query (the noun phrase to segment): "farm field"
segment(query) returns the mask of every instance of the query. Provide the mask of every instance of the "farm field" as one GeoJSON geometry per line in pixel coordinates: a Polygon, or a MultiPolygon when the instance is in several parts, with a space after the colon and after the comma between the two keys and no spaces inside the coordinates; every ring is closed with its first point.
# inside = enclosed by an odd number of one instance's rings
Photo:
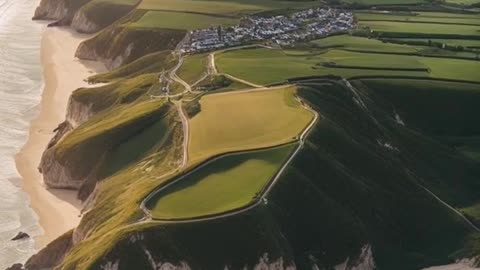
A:
{"type": "Polygon", "coordinates": [[[195,82],[203,76],[207,72],[207,68],[208,54],[194,54],[196,55],[191,55],[185,58],[184,62],[177,72],[177,75],[186,82],[191,84],[195,82]]]}
{"type": "Polygon", "coordinates": [[[403,13],[393,13],[389,14],[374,12],[356,12],[355,15],[359,21],[394,21],[416,23],[427,23],[450,24],[460,24],[480,25],[480,15],[458,14],[458,16],[453,15],[450,13],[439,13],[435,12],[429,13],[430,12],[413,13],[410,15],[403,13]]]}
{"type": "Polygon", "coordinates": [[[214,161],[199,169],[193,174],[188,175],[174,184],[161,191],[147,203],[154,218],[163,219],[181,219],[198,217],[220,213],[240,208],[247,205],[255,200],[257,195],[272,178],[282,165],[296,144],[290,144],[269,149],[226,156],[214,161]]]}
{"type": "Polygon", "coordinates": [[[347,35],[340,35],[338,36],[333,36],[325,38],[312,41],[310,43],[315,45],[320,48],[331,47],[363,51],[380,52],[407,53],[416,53],[417,49],[414,46],[386,43],[376,39],[371,39],[363,37],[359,37],[347,35]]]}
{"type": "Polygon", "coordinates": [[[342,2],[351,3],[356,3],[366,5],[388,5],[407,4],[412,4],[423,3],[426,1],[420,0],[345,0],[342,2]]]}
{"type": "Polygon", "coordinates": [[[170,11],[193,12],[211,14],[220,14],[234,16],[241,16],[241,14],[280,9],[302,9],[314,6],[318,6],[323,3],[319,1],[298,2],[294,1],[257,0],[233,0],[221,1],[215,0],[211,1],[207,0],[164,0],[160,1],[154,0],[145,0],[139,5],[139,9],[170,11]]]}
{"type": "Polygon", "coordinates": [[[429,39],[433,42],[442,43],[452,46],[458,46],[469,47],[480,48],[480,40],[457,39],[442,39],[414,38],[395,38],[392,40],[407,41],[421,41],[428,42],[429,39]]]}
{"type": "Polygon", "coordinates": [[[463,80],[475,82],[480,82],[479,69],[480,71],[480,61],[476,61],[456,59],[439,58],[429,57],[425,57],[423,58],[419,58],[419,62],[420,61],[431,69],[430,77],[437,78],[463,80]]]}
{"type": "Polygon", "coordinates": [[[362,27],[368,27],[372,30],[376,32],[406,33],[411,34],[442,34],[461,35],[476,36],[480,36],[479,26],[465,25],[458,25],[427,23],[394,22],[390,21],[360,21],[359,26],[362,27]]]}
{"type": "Polygon", "coordinates": [[[294,141],[299,134],[304,130],[313,118],[313,114],[302,107],[294,98],[296,88],[291,87],[268,90],[229,92],[203,96],[200,101],[201,111],[190,120],[190,137],[188,153],[189,164],[195,164],[212,156],[231,151],[245,150],[273,146],[294,141]]]}
{"type": "Polygon", "coordinates": [[[480,0],[446,0],[447,3],[460,4],[468,5],[475,4],[480,2],[480,0]]]}
{"type": "Polygon", "coordinates": [[[415,68],[420,70],[428,68],[425,64],[419,61],[417,57],[413,56],[395,55],[351,52],[339,50],[331,50],[323,54],[311,55],[306,51],[302,56],[301,51],[294,51],[291,55],[289,51],[273,50],[263,49],[253,49],[232,51],[217,55],[216,63],[220,71],[250,81],[261,84],[266,84],[280,82],[290,78],[309,76],[330,75],[337,75],[346,77],[372,75],[386,75],[384,74],[403,76],[428,76],[428,72],[424,71],[384,70],[372,70],[375,69],[387,68],[410,69],[415,68]],[[339,68],[327,67],[320,65],[323,63],[330,63],[333,62],[351,68],[339,68]]]}
{"type": "Polygon", "coordinates": [[[183,30],[189,30],[205,28],[221,25],[228,26],[239,23],[239,19],[228,17],[205,15],[207,14],[198,14],[183,12],[157,11],[148,11],[137,21],[129,24],[130,27],[153,28],[183,30]]]}

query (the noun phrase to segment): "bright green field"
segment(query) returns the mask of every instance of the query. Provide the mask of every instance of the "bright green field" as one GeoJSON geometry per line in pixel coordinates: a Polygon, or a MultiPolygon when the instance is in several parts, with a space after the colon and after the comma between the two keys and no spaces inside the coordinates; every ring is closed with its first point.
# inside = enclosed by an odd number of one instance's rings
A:
{"type": "Polygon", "coordinates": [[[180,78],[189,83],[192,84],[202,77],[207,71],[207,66],[208,54],[196,54],[194,55],[190,55],[186,57],[182,66],[178,69],[177,74],[180,78]]]}
{"type": "Polygon", "coordinates": [[[479,26],[463,25],[436,24],[432,23],[414,23],[402,22],[380,21],[368,21],[362,22],[362,20],[358,26],[363,27],[369,26],[371,30],[379,32],[409,33],[424,34],[445,34],[468,35],[480,35],[479,26]]]}
{"type": "Polygon", "coordinates": [[[422,3],[426,1],[418,0],[345,0],[342,2],[353,3],[357,3],[365,5],[388,5],[407,4],[411,4],[422,3]]]}
{"type": "Polygon", "coordinates": [[[417,49],[411,46],[387,43],[381,41],[376,39],[372,39],[347,35],[341,35],[337,36],[333,36],[325,38],[312,41],[311,43],[316,45],[320,47],[340,47],[344,49],[348,49],[365,51],[380,52],[387,52],[410,53],[416,53],[417,49]]]}
{"type": "Polygon", "coordinates": [[[369,53],[361,53],[338,50],[332,50],[323,54],[310,56],[301,54],[295,55],[298,51],[293,52],[291,51],[273,50],[261,48],[263,49],[254,49],[231,51],[221,54],[217,54],[216,61],[218,67],[220,71],[259,84],[266,84],[284,81],[289,78],[318,75],[327,75],[332,74],[347,77],[365,75],[381,75],[428,76],[428,72],[412,71],[394,71],[372,70],[356,68],[333,68],[318,66],[317,64],[332,62],[343,65],[379,68],[426,68],[425,64],[418,61],[417,57],[413,56],[375,54],[369,53]]]}
{"type": "Polygon", "coordinates": [[[446,2],[450,3],[459,4],[463,4],[467,5],[474,4],[480,2],[480,0],[447,0],[446,2]]]}
{"type": "Polygon", "coordinates": [[[199,14],[179,12],[159,11],[148,11],[136,22],[129,24],[129,26],[136,27],[169,29],[182,30],[189,30],[205,28],[213,26],[223,25],[227,26],[236,24],[240,21],[237,18],[214,16],[199,14]]]}
{"type": "Polygon", "coordinates": [[[356,12],[355,15],[360,21],[392,21],[415,22],[440,23],[445,24],[467,24],[480,25],[480,16],[476,15],[461,14],[461,16],[453,16],[448,13],[440,13],[434,12],[430,13],[426,12],[409,15],[403,13],[399,14],[391,14],[368,12],[356,12]]]}
{"type": "Polygon", "coordinates": [[[220,213],[245,206],[254,201],[259,193],[280,168],[296,144],[292,144],[271,149],[251,152],[224,157],[209,164],[171,186],[160,192],[156,198],[151,198],[156,202],[146,202],[154,218],[163,219],[178,219],[191,218],[220,213]]]}
{"type": "Polygon", "coordinates": [[[273,83],[296,77],[320,75],[336,75],[346,77],[371,75],[388,76],[409,76],[454,79],[472,81],[476,82],[480,80],[478,73],[480,69],[480,61],[465,60],[448,58],[424,57],[404,55],[395,55],[353,52],[338,50],[331,50],[324,54],[308,56],[299,54],[299,50],[294,54],[290,54],[290,51],[273,50],[263,49],[255,49],[231,51],[218,55],[216,63],[220,71],[250,81],[261,84],[273,83]],[[371,67],[382,68],[427,68],[431,72],[386,70],[375,70],[361,69],[371,67]],[[338,65],[353,67],[351,68],[336,68],[319,66],[318,63],[334,62],[338,65]]]}
{"type": "Polygon", "coordinates": [[[237,16],[241,14],[249,13],[259,11],[263,11],[279,9],[285,9],[289,8],[300,9],[322,5],[322,2],[318,1],[307,1],[303,2],[289,1],[261,0],[228,0],[224,1],[192,0],[143,0],[139,7],[140,9],[157,10],[179,11],[214,14],[225,14],[237,16]]]}
{"type": "MultiPolygon", "coordinates": [[[[476,47],[480,47],[480,40],[475,40],[455,39],[429,39],[433,42],[444,43],[451,46],[476,47]]],[[[395,40],[415,41],[424,41],[428,42],[429,38],[399,38],[395,40]]]]}

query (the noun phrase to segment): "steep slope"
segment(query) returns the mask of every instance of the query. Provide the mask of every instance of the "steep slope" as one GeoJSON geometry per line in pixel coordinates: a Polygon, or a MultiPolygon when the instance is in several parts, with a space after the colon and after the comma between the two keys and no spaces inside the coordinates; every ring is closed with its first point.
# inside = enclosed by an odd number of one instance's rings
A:
{"type": "Polygon", "coordinates": [[[145,55],[156,52],[166,50],[173,50],[184,37],[187,31],[182,30],[161,29],[153,28],[139,28],[129,26],[129,23],[134,22],[142,17],[146,11],[136,10],[129,14],[103,30],[93,38],[81,43],[76,53],[76,57],[83,59],[94,60],[103,62],[108,68],[112,69],[118,67],[123,64],[127,64],[145,55]]]}
{"type": "MultiPolygon", "coordinates": [[[[478,245],[478,233],[464,219],[440,202],[426,188],[454,207],[470,206],[480,199],[478,179],[480,175],[478,163],[426,136],[400,123],[390,109],[392,103],[374,90],[350,87],[346,82],[320,79],[301,82],[300,96],[323,116],[307,139],[306,145],[273,188],[265,203],[252,210],[235,216],[203,222],[171,224],[143,222],[116,230],[115,236],[100,237],[93,233],[87,236],[68,253],[60,269],[103,269],[110,267],[125,269],[175,266],[181,269],[238,269],[270,266],[274,269],[328,269],[341,264],[346,269],[417,269],[431,265],[447,263],[457,258],[474,256],[478,245]],[[384,103],[376,103],[381,98],[384,103]]],[[[95,222],[88,225],[92,232],[111,225],[95,222]]],[[[110,187],[114,178],[105,180],[110,187]]],[[[82,222],[79,231],[88,223],[82,222]]],[[[403,115],[403,111],[397,108],[398,114],[403,115]]],[[[117,203],[109,207],[117,207],[117,203]]]]}
{"type": "Polygon", "coordinates": [[[109,25],[129,13],[138,4],[138,0],[58,0],[42,0],[35,11],[33,18],[35,20],[52,20],[56,21],[50,25],[55,26],[71,25],[74,30],[83,33],[93,33],[98,31],[109,25]]]}

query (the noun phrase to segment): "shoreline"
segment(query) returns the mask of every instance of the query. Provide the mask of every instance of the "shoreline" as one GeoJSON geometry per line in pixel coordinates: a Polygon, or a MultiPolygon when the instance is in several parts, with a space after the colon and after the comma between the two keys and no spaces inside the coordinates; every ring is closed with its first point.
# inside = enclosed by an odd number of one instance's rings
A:
{"type": "Polygon", "coordinates": [[[44,82],[44,86],[37,116],[30,122],[29,135],[27,142],[15,156],[17,170],[22,178],[22,188],[28,194],[30,201],[30,206],[38,216],[38,221],[43,230],[43,234],[34,237],[36,249],[40,249],[69,230],[77,226],[80,220],[80,212],[82,204],[76,197],[76,191],[68,190],[48,189],[43,182],[42,176],[37,169],[46,146],[54,134],[53,130],[65,119],[68,100],[71,94],[75,89],[88,86],[84,79],[96,73],[104,71],[105,67],[100,63],[92,61],[85,61],[74,58],[74,54],[80,42],[92,36],[79,34],[68,28],[64,27],[58,28],[45,28],[42,34],[41,45],[41,63],[44,82]]]}

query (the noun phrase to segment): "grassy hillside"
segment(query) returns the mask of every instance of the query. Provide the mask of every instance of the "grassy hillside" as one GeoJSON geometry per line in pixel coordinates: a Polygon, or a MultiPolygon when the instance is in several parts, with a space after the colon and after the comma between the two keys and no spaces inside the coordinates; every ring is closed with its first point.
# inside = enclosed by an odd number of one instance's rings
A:
{"type": "Polygon", "coordinates": [[[305,8],[323,4],[319,1],[287,1],[265,0],[255,1],[257,0],[244,0],[208,1],[200,0],[202,1],[194,0],[165,0],[161,1],[149,0],[143,0],[139,7],[140,9],[153,10],[162,10],[200,13],[220,15],[241,16],[241,14],[264,11],[278,9],[298,9],[305,8]]]}
{"type": "Polygon", "coordinates": [[[178,69],[177,74],[180,78],[187,82],[187,83],[192,84],[199,80],[202,76],[206,74],[207,70],[207,60],[208,62],[207,54],[198,54],[192,55],[186,57],[184,62],[180,68],[178,69]]]}
{"type": "Polygon", "coordinates": [[[226,152],[273,146],[293,141],[313,119],[313,115],[302,107],[294,98],[295,89],[292,87],[264,91],[248,92],[244,91],[215,94],[203,96],[200,101],[201,111],[190,120],[190,129],[188,154],[189,164],[195,164],[204,159],[226,152]]]}
{"type": "MultiPolygon", "coordinates": [[[[464,221],[426,192],[421,186],[426,186],[443,199],[455,206],[472,207],[479,198],[478,165],[422,134],[396,122],[389,99],[369,88],[359,88],[356,95],[340,84],[319,80],[303,83],[299,93],[305,99],[325,118],[314,127],[305,147],[273,188],[266,205],[262,205],[246,213],[218,220],[174,225],[163,224],[137,225],[126,228],[113,244],[103,242],[116,232],[82,242],[83,249],[76,249],[68,258],[68,266],[88,265],[98,269],[118,260],[123,269],[148,265],[150,257],[156,262],[178,265],[186,264],[191,268],[223,269],[225,265],[238,268],[259,264],[262,257],[268,252],[269,263],[282,261],[283,265],[295,265],[300,269],[309,269],[313,266],[330,268],[344,262],[347,257],[356,258],[362,248],[371,245],[375,263],[379,269],[411,270],[433,265],[444,264],[472,253],[477,245],[476,236],[464,221]],[[95,259],[82,253],[89,245],[96,245],[99,256],[95,259]],[[362,99],[365,107],[354,101],[354,97],[362,99]],[[382,98],[385,103],[375,103],[382,98]],[[453,180],[456,188],[451,190],[453,180]],[[107,244],[108,248],[104,248],[101,243],[107,244]]],[[[397,113],[403,115],[403,111],[397,108],[397,113]]]]}
{"type": "Polygon", "coordinates": [[[162,51],[149,54],[134,61],[126,65],[121,66],[109,72],[92,76],[88,78],[88,81],[92,83],[104,83],[122,79],[131,78],[144,74],[161,72],[163,70],[167,70],[175,65],[175,60],[172,56],[170,51],[162,51]]]}
{"type": "MultiPolygon", "coordinates": [[[[98,87],[86,88],[79,89],[73,92],[72,99],[85,105],[90,106],[90,110],[94,112],[99,112],[112,106],[113,105],[123,105],[132,103],[136,101],[149,91],[149,90],[158,80],[158,75],[150,73],[142,75],[129,79],[123,79],[110,84],[98,87]]],[[[104,78],[110,75],[108,74],[104,78]]]]}
{"type": "Polygon", "coordinates": [[[137,21],[129,25],[130,27],[151,28],[171,29],[188,30],[207,28],[209,27],[221,25],[228,26],[238,24],[240,18],[224,17],[216,15],[214,16],[201,14],[181,12],[161,11],[148,11],[137,21]]]}
{"type": "Polygon", "coordinates": [[[186,177],[156,194],[156,196],[147,201],[147,205],[151,210],[153,217],[159,219],[185,219],[211,215],[229,211],[243,207],[258,199],[258,195],[279,169],[285,160],[296,145],[295,144],[264,150],[237,154],[223,157],[203,167],[193,174],[186,177]]]}

